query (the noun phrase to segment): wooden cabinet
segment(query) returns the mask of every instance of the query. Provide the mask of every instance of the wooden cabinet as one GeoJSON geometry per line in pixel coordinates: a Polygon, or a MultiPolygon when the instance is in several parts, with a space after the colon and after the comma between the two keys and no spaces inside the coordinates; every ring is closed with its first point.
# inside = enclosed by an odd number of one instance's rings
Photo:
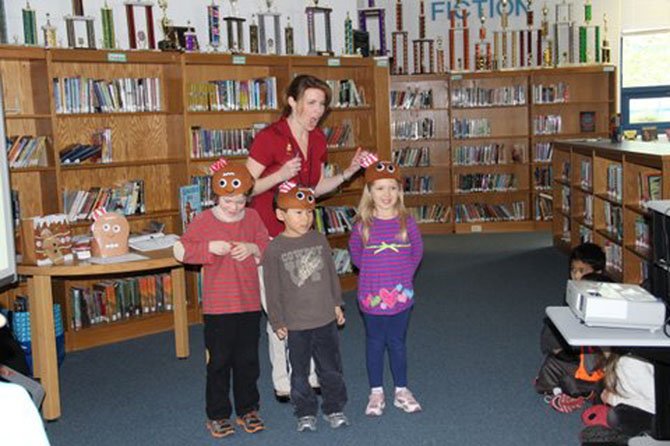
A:
{"type": "MultiPolygon", "coordinates": [[[[179,209],[179,187],[190,183],[193,177],[205,175],[210,164],[222,155],[236,162],[244,162],[248,154],[243,147],[236,147],[233,154],[201,151],[195,138],[199,132],[246,132],[246,136],[279,118],[285,89],[296,74],[307,73],[332,81],[352,80],[364,96],[361,104],[334,108],[325,123],[326,127],[349,125],[351,129],[351,144],[329,147],[328,162],[342,169],[346,168],[358,147],[380,152],[382,157],[390,157],[388,87],[388,68],[374,59],[244,55],[165,53],[144,51],[99,51],[0,47],[0,72],[3,82],[8,135],[46,136],[47,152],[43,165],[11,169],[11,186],[18,194],[21,218],[69,211],[72,196],[76,192],[118,187],[129,180],[140,184],[143,206],[128,216],[132,231],[142,229],[154,220],[164,223],[168,232],[182,233],[179,209]],[[107,129],[112,138],[111,161],[104,163],[65,164],[60,162],[59,152],[74,144],[88,144],[99,129],[107,129]],[[256,104],[241,101],[238,94],[225,104],[224,90],[232,85],[248,87],[257,82],[256,104]]],[[[170,328],[171,318],[166,315],[149,315],[77,331],[68,330],[66,341],[68,349],[85,348],[170,328]]],[[[320,201],[322,206],[357,206],[363,182],[360,176],[320,201]]],[[[91,287],[96,278],[63,281],[54,287],[55,300],[63,304],[68,327],[74,311],[67,297],[73,287],[91,287]]],[[[189,320],[198,321],[197,275],[188,273],[187,278],[189,320]]],[[[80,215],[73,225],[75,234],[87,233],[90,222],[87,215],[80,215]]],[[[346,248],[348,233],[329,237],[335,248],[346,248]]],[[[354,273],[342,276],[343,289],[353,289],[357,281],[354,273]]],[[[10,304],[15,291],[2,295],[0,302],[10,304]]],[[[26,295],[26,286],[18,288],[26,295]]]]}

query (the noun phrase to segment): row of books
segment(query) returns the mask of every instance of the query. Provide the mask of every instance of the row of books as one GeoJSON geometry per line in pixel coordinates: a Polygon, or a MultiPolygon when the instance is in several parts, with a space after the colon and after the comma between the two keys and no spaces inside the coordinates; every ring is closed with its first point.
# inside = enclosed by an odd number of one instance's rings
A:
{"type": "Polygon", "coordinates": [[[561,132],[562,124],[562,120],[561,115],[538,115],[533,117],[533,135],[549,135],[558,134],[561,132]]]}
{"type": "Polygon", "coordinates": [[[614,236],[618,242],[621,242],[623,235],[623,211],[621,206],[614,205],[608,202],[604,202],[604,221],[607,232],[614,236]]]}
{"type": "Polygon", "coordinates": [[[522,144],[515,144],[507,150],[504,143],[489,143],[491,144],[471,145],[466,145],[455,147],[453,154],[453,161],[454,165],[492,165],[516,163],[525,163],[525,158],[526,146],[522,144]]]}
{"type": "Polygon", "coordinates": [[[623,166],[618,163],[610,163],[607,167],[607,193],[609,197],[621,203],[623,196],[623,166]]]}
{"type": "Polygon", "coordinates": [[[579,243],[594,243],[593,232],[590,228],[580,225],[578,230],[579,234],[579,243]]]}
{"type": "Polygon", "coordinates": [[[637,216],[635,220],[634,226],[635,234],[635,246],[641,249],[646,250],[650,249],[651,245],[650,232],[649,225],[645,219],[645,218],[641,216],[637,216]]]}
{"type": "Polygon", "coordinates": [[[6,139],[7,158],[10,168],[41,167],[46,167],[48,164],[47,149],[48,151],[48,138],[45,136],[35,136],[22,135],[20,136],[13,136],[6,139]]]}
{"type": "Polygon", "coordinates": [[[533,173],[534,187],[537,190],[543,189],[544,190],[550,190],[552,187],[552,166],[536,166],[533,173]]]}
{"type": "Polygon", "coordinates": [[[470,203],[464,204],[457,204],[454,206],[455,218],[456,223],[492,222],[503,221],[518,221],[527,219],[525,211],[526,205],[524,201],[517,201],[507,204],[470,203]]]}
{"type": "Polygon", "coordinates": [[[315,210],[315,216],[314,220],[315,228],[320,232],[327,235],[336,234],[343,234],[351,231],[353,227],[356,215],[356,208],[349,206],[328,206],[326,207],[317,207],[315,210]]]}
{"type": "Polygon", "coordinates": [[[656,171],[646,172],[640,171],[637,176],[638,182],[638,188],[641,206],[646,206],[646,203],[651,200],[660,200],[662,197],[662,175],[656,171]]]}
{"type": "Polygon", "coordinates": [[[94,325],[112,322],[159,312],[171,311],[173,304],[173,294],[171,277],[169,273],[159,274],[104,281],[96,283],[89,287],[71,287],[69,294],[71,309],[70,327],[76,331],[94,325]]]}
{"type": "Polygon", "coordinates": [[[392,138],[398,140],[408,140],[431,139],[435,138],[436,131],[435,120],[429,117],[425,117],[414,120],[400,120],[392,121],[391,128],[392,138]]]}
{"type": "Polygon", "coordinates": [[[568,102],[569,98],[569,85],[565,83],[561,82],[560,83],[547,85],[537,84],[532,86],[533,101],[535,104],[560,103],[568,102]]]}
{"type": "Polygon", "coordinates": [[[438,204],[426,205],[408,208],[409,213],[411,214],[418,223],[448,223],[451,219],[451,207],[441,203],[438,204]]]}
{"type": "Polygon", "coordinates": [[[521,105],[526,104],[526,87],[522,85],[505,86],[494,88],[484,88],[473,82],[470,85],[458,88],[452,88],[451,93],[451,100],[452,106],[456,108],[477,107],[486,107],[506,105],[521,105]]]}
{"type": "Polygon", "coordinates": [[[570,215],[571,203],[571,190],[569,186],[562,186],[562,192],[561,196],[562,200],[561,205],[562,212],[566,215],[570,215]]]}
{"type": "Polygon", "coordinates": [[[326,83],[331,87],[331,100],[330,107],[335,108],[357,107],[366,105],[364,91],[362,87],[358,87],[353,79],[343,79],[341,80],[326,80],[326,83]]]}
{"type": "Polygon", "coordinates": [[[403,190],[405,194],[421,194],[432,193],[434,185],[433,177],[430,175],[415,175],[411,176],[403,176],[403,190]]]}
{"type": "Polygon", "coordinates": [[[489,118],[452,118],[452,134],[455,139],[462,139],[491,136],[491,126],[489,118]]]}
{"type": "Polygon", "coordinates": [[[570,218],[563,216],[562,217],[562,222],[561,241],[568,243],[570,243],[571,239],[571,222],[570,218]]]}
{"type": "Polygon", "coordinates": [[[201,83],[189,84],[188,105],[188,111],[228,111],[251,110],[274,110],[278,109],[277,86],[277,81],[275,77],[260,78],[245,80],[217,80],[201,83]]]}
{"type": "Polygon", "coordinates": [[[407,147],[394,150],[392,154],[392,161],[401,167],[425,167],[430,166],[430,152],[429,147],[407,147]]]}
{"type": "Polygon", "coordinates": [[[533,150],[533,162],[550,162],[552,159],[553,147],[552,143],[546,142],[548,143],[535,143],[533,150]]]}
{"type": "Polygon", "coordinates": [[[77,113],[103,113],[126,112],[156,112],[162,110],[161,93],[161,80],[157,78],[119,78],[111,80],[99,80],[83,77],[53,78],[53,93],[56,113],[68,114],[77,113]]]}
{"type": "Polygon", "coordinates": [[[606,258],[606,269],[619,273],[623,272],[623,250],[621,246],[609,240],[605,240],[602,247],[605,252],[606,258]]]}
{"type": "Polygon", "coordinates": [[[353,127],[351,120],[345,119],[338,125],[323,128],[323,131],[326,137],[327,146],[331,148],[342,147],[355,147],[353,127]]]}
{"type": "Polygon", "coordinates": [[[561,163],[561,178],[565,181],[570,181],[571,167],[571,163],[568,161],[561,163]]]}
{"type": "Polygon", "coordinates": [[[340,275],[348,274],[353,272],[353,268],[349,251],[347,249],[335,248],[332,251],[332,256],[335,266],[337,274],[340,275]]]}
{"type": "Polygon", "coordinates": [[[534,215],[536,221],[551,221],[553,218],[553,196],[550,194],[544,193],[540,193],[534,196],[534,215]]]}
{"type": "Polygon", "coordinates": [[[63,195],[64,213],[67,215],[70,222],[81,220],[91,219],[93,211],[99,208],[103,208],[110,212],[118,212],[127,216],[145,213],[144,190],[144,180],[140,179],[128,181],[116,187],[93,187],[88,190],[64,190],[63,195]]]}
{"type": "Polygon", "coordinates": [[[390,90],[390,103],[392,109],[429,109],[433,107],[433,90],[429,89],[425,90],[417,88],[408,88],[404,90],[390,90]]]}
{"type": "Polygon", "coordinates": [[[195,176],[191,176],[190,181],[192,185],[197,185],[200,192],[200,201],[202,208],[208,208],[214,206],[216,203],[216,197],[212,190],[211,183],[212,175],[197,175],[195,176]]]}
{"type": "Polygon", "coordinates": [[[588,225],[593,226],[593,201],[594,203],[593,195],[587,194],[583,194],[583,203],[582,201],[583,210],[582,215],[584,223],[588,225]]]}
{"type": "Polygon", "coordinates": [[[20,203],[19,194],[18,190],[11,189],[11,195],[12,213],[14,228],[19,228],[21,223],[21,208],[20,203]]]}
{"type": "Polygon", "coordinates": [[[580,186],[588,190],[592,190],[592,176],[591,161],[587,159],[583,159],[580,163],[580,186]]]}
{"type": "Polygon", "coordinates": [[[456,191],[460,193],[479,192],[493,192],[510,191],[518,189],[518,179],[516,175],[512,173],[476,173],[472,174],[462,174],[456,176],[456,191]]]}
{"type": "Polygon", "coordinates": [[[248,128],[224,129],[207,129],[197,126],[191,128],[191,158],[201,158],[225,156],[233,156],[248,155],[250,146],[256,134],[269,124],[264,123],[257,123],[248,128]]]}
{"type": "Polygon", "coordinates": [[[86,162],[93,162],[110,163],[113,161],[112,150],[112,133],[111,128],[102,128],[93,133],[91,144],[83,144],[79,143],[70,145],[59,151],[59,156],[61,164],[76,164],[86,162]]]}

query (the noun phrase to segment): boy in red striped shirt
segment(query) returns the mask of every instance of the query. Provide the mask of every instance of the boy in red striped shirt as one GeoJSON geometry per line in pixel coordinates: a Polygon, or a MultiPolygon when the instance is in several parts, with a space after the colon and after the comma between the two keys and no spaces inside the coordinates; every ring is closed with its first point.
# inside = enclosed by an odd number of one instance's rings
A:
{"type": "Polygon", "coordinates": [[[263,422],[258,413],[260,399],[257,384],[260,372],[258,353],[261,311],[257,263],[269,241],[268,232],[256,211],[246,207],[247,199],[253,185],[253,179],[244,165],[227,165],[223,159],[213,165],[212,190],[218,197],[218,205],[197,216],[174,248],[175,257],[184,263],[203,265],[203,290],[202,297],[205,343],[208,355],[206,397],[207,426],[213,436],[219,438],[233,434],[236,430],[230,420],[233,408],[229,398],[231,375],[234,381],[233,392],[237,424],[250,434],[265,429],[263,422]]]}

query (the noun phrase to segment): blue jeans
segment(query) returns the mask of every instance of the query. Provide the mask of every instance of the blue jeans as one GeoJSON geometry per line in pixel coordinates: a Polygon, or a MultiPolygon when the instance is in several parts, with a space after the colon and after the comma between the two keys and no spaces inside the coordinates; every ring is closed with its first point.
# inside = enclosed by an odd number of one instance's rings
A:
{"type": "Polygon", "coordinates": [[[342,411],[347,401],[347,393],[342,370],[342,364],[339,345],[339,335],[335,321],[314,329],[289,331],[288,340],[289,359],[291,367],[291,399],[295,408],[296,417],[313,416],[317,415],[318,405],[317,398],[308,381],[310,369],[310,358],[314,358],[316,373],[322,390],[322,413],[329,414],[342,411]]]}
{"type": "Polygon", "coordinates": [[[389,361],[395,387],[407,387],[407,365],[406,338],[411,308],[398,314],[390,316],[371,315],[363,313],[366,332],[366,361],[369,383],[370,387],[383,387],[384,354],[388,349],[389,355],[389,361]]]}

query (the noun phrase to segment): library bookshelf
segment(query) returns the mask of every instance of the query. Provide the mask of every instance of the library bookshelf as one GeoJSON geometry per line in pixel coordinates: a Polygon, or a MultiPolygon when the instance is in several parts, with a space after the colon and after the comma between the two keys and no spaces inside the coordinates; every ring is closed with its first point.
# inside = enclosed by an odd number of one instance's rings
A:
{"type": "Polygon", "coordinates": [[[555,141],[553,165],[556,176],[553,189],[554,203],[553,239],[555,245],[566,252],[583,242],[595,242],[604,248],[607,258],[607,273],[619,282],[642,284],[648,281],[651,258],[650,216],[643,203],[651,199],[670,199],[670,145],[666,142],[650,142],[628,141],[613,143],[603,139],[599,141],[573,140],[555,141]]]}
{"type": "MultiPolygon", "coordinates": [[[[383,153],[390,146],[388,106],[388,70],[384,60],[345,58],[177,53],[141,51],[98,51],[0,46],[0,72],[3,82],[8,135],[46,136],[46,155],[40,165],[10,169],[11,187],[17,192],[21,218],[69,211],[71,203],[66,192],[116,187],[124,182],[136,181],[141,190],[143,207],[127,216],[132,231],[140,231],[152,221],[164,223],[166,231],[181,234],[179,187],[190,184],[194,177],[205,175],[207,167],[221,155],[204,156],[194,150],[193,129],[212,131],[248,130],[259,124],[268,124],[279,118],[283,92],[295,74],[308,73],[330,80],[352,79],[365,95],[364,103],[354,107],[341,106],[333,110],[324,126],[347,124],[352,128],[351,145],[329,148],[329,163],[336,165],[335,171],[346,167],[358,146],[383,153]],[[200,86],[216,81],[239,82],[272,78],[276,88],[276,102],[256,108],[203,109],[194,106],[200,86]],[[76,108],[91,100],[79,83],[82,78],[111,83],[137,81],[145,90],[140,97],[147,106],[111,107],[105,112],[76,108]],[[74,144],[87,143],[100,128],[111,129],[113,153],[111,163],[64,164],[60,160],[60,151],[74,144]]],[[[99,345],[171,328],[171,314],[158,314],[74,331],[69,329],[73,311],[68,295],[73,287],[93,286],[96,278],[63,281],[54,287],[54,300],[64,308],[67,350],[74,350],[99,345]]],[[[356,206],[362,186],[362,179],[354,178],[350,183],[321,201],[321,206],[356,206]]],[[[194,270],[186,270],[188,319],[191,323],[201,320],[197,296],[197,275],[194,270]]],[[[29,295],[27,286],[23,284],[0,295],[0,303],[9,307],[17,294],[29,295]]],[[[91,222],[85,215],[72,224],[74,234],[86,233],[91,222]]],[[[333,247],[346,248],[347,233],[328,236],[333,247]]],[[[355,288],[356,276],[350,273],[341,276],[342,287],[347,290],[355,288]]],[[[247,152],[243,151],[223,154],[235,162],[245,163],[247,152]]],[[[98,85],[91,85],[91,93],[98,85]]]]}
{"type": "Polygon", "coordinates": [[[407,206],[429,208],[437,203],[447,209],[445,221],[421,223],[423,232],[432,233],[550,230],[554,208],[552,191],[552,161],[553,141],[560,138],[603,137],[607,135],[610,116],[614,113],[616,72],[611,65],[489,72],[452,73],[441,75],[391,76],[391,96],[393,152],[402,165],[401,151],[417,147],[429,152],[429,162],[412,166],[412,158],[403,169],[403,175],[431,177],[425,181],[430,187],[415,194],[406,194],[407,206]],[[414,97],[431,99],[422,102],[414,97]]]}

